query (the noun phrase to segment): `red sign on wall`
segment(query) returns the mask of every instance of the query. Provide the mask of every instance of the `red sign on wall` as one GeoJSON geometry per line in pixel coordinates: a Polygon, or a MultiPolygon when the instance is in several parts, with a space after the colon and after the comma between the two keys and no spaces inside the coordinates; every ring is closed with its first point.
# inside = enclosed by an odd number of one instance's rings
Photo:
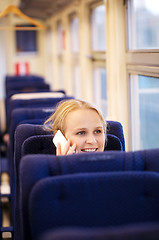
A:
{"type": "Polygon", "coordinates": [[[17,76],[22,75],[29,75],[29,63],[27,62],[17,62],[15,65],[15,73],[17,76]]]}

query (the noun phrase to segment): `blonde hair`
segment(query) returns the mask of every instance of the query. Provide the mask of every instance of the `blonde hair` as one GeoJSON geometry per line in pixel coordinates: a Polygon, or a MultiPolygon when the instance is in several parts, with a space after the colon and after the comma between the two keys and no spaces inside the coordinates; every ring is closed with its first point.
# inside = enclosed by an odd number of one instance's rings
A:
{"type": "Polygon", "coordinates": [[[106,132],[106,122],[103,117],[99,110],[97,110],[94,106],[87,102],[82,100],[75,99],[71,99],[69,100],[61,101],[57,106],[57,108],[55,112],[44,122],[45,129],[46,129],[53,132],[55,134],[57,130],[60,130],[64,135],[65,125],[65,120],[68,114],[73,111],[80,109],[90,109],[94,111],[98,114],[100,118],[103,123],[104,132],[106,132]]]}

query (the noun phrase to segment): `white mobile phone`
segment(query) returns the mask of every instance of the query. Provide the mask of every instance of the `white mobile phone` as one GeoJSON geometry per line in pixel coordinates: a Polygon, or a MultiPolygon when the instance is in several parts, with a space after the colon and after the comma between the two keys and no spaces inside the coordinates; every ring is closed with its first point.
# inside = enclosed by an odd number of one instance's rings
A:
{"type": "Polygon", "coordinates": [[[58,130],[53,139],[53,142],[57,148],[57,143],[60,143],[61,145],[61,150],[63,151],[65,145],[67,141],[66,139],[60,130],[58,130]]]}

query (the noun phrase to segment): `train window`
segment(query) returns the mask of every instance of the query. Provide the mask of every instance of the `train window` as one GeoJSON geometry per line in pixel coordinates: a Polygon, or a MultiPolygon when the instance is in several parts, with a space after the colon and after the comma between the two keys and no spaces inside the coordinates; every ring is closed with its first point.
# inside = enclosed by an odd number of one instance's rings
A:
{"type": "Polygon", "coordinates": [[[57,48],[58,58],[58,72],[59,86],[64,86],[64,58],[63,54],[64,56],[65,44],[65,33],[64,28],[60,20],[59,22],[58,20],[57,25],[57,42],[58,50],[57,48]]]}
{"type": "Polygon", "coordinates": [[[93,7],[91,13],[91,38],[92,42],[91,43],[91,47],[93,51],[105,51],[106,49],[106,17],[105,8],[104,4],[96,7],[93,7]]]}
{"type": "Polygon", "coordinates": [[[79,20],[78,16],[75,13],[70,15],[70,39],[71,53],[72,69],[73,73],[72,75],[73,89],[74,95],[76,98],[80,98],[81,96],[80,73],[79,56],[80,45],[79,44],[79,20]]]}
{"type": "Polygon", "coordinates": [[[77,98],[81,98],[81,89],[80,74],[80,67],[77,63],[77,66],[76,63],[73,67],[73,88],[74,96],[77,98]]]}
{"type": "Polygon", "coordinates": [[[63,62],[60,62],[59,65],[59,70],[58,75],[59,73],[58,80],[59,78],[59,83],[60,89],[63,85],[64,87],[64,78],[65,80],[64,75],[64,66],[63,62]]]}
{"type": "Polygon", "coordinates": [[[79,51],[79,20],[77,16],[72,16],[70,20],[71,20],[70,23],[71,39],[71,46],[72,50],[74,53],[78,53],[79,51]]]}
{"type": "Polygon", "coordinates": [[[107,104],[107,100],[106,83],[106,71],[104,67],[95,67],[93,71],[94,89],[94,98],[96,105],[100,108],[103,113],[104,117],[106,117],[108,113],[107,111],[108,107],[107,104]]]}
{"type": "Polygon", "coordinates": [[[159,138],[159,127],[158,129],[159,116],[158,111],[159,113],[159,104],[158,106],[159,100],[159,78],[140,75],[131,75],[131,88],[132,92],[131,96],[132,114],[132,129],[134,129],[132,132],[133,138],[134,140],[132,144],[133,145],[133,149],[139,149],[158,148],[159,138]]]}
{"type": "Polygon", "coordinates": [[[159,91],[159,73],[158,69],[159,49],[159,30],[158,26],[159,18],[159,4],[158,0],[144,0],[140,1],[134,0],[127,0],[127,15],[128,29],[127,27],[128,35],[128,50],[126,54],[127,70],[130,75],[131,109],[131,146],[132,150],[146,149],[150,148],[154,148],[158,147],[159,135],[159,131],[157,125],[159,120],[158,113],[159,91]]]}
{"type": "Polygon", "coordinates": [[[96,2],[96,3],[91,5],[90,10],[90,27],[91,51],[92,55],[91,56],[92,64],[93,86],[93,90],[94,102],[103,113],[105,118],[106,116],[107,118],[107,111],[108,113],[107,104],[107,93],[106,64],[106,5],[100,2],[96,2]]]}
{"type": "Polygon", "coordinates": [[[53,38],[51,26],[49,26],[47,27],[46,38],[46,44],[47,42],[46,49],[47,53],[46,57],[47,61],[47,73],[46,71],[48,82],[52,83],[53,81],[52,82],[53,76],[53,70],[54,72],[53,67],[54,67],[52,63],[53,51],[53,38]]]}
{"type": "Polygon", "coordinates": [[[57,25],[57,30],[58,40],[57,38],[58,44],[58,51],[60,55],[65,48],[65,33],[64,28],[61,22],[58,22],[57,25]]]}
{"type": "Polygon", "coordinates": [[[129,31],[129,49],[137,50],[140,49],[158,49],[159,47],[159,29],[158,25],[159,21],[159,1],[157,0],[141,0],[143,1],[135,0],[130,0],[132,1],[128,1],[128,11],[129,31]]]}
{"type": "MultiPolygon", "coordinates": [[[[33,52],[37,52],[37,31],[35,30],[18,30],[14,33],[16,33],[16,49],[17,53],[24,53],[33,52]]],[[[34,25],[26,25],[24,26],[26,27],[31,27],[34,25]]],[[[25,25],[18,25],[19,26],[23,26],[25,25]]]]}

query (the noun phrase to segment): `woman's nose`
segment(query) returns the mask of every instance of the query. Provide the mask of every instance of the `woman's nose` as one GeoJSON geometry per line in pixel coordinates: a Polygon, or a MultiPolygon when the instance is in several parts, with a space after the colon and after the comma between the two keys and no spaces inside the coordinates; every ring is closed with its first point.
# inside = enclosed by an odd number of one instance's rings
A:
{"type": "Polygon", "coordinates": [[[88,136],[87,134],[86,141],[88,143],[95,143],[96,141],[96,139],[94,135],[93,134],[89,134],[88,136]]]}

